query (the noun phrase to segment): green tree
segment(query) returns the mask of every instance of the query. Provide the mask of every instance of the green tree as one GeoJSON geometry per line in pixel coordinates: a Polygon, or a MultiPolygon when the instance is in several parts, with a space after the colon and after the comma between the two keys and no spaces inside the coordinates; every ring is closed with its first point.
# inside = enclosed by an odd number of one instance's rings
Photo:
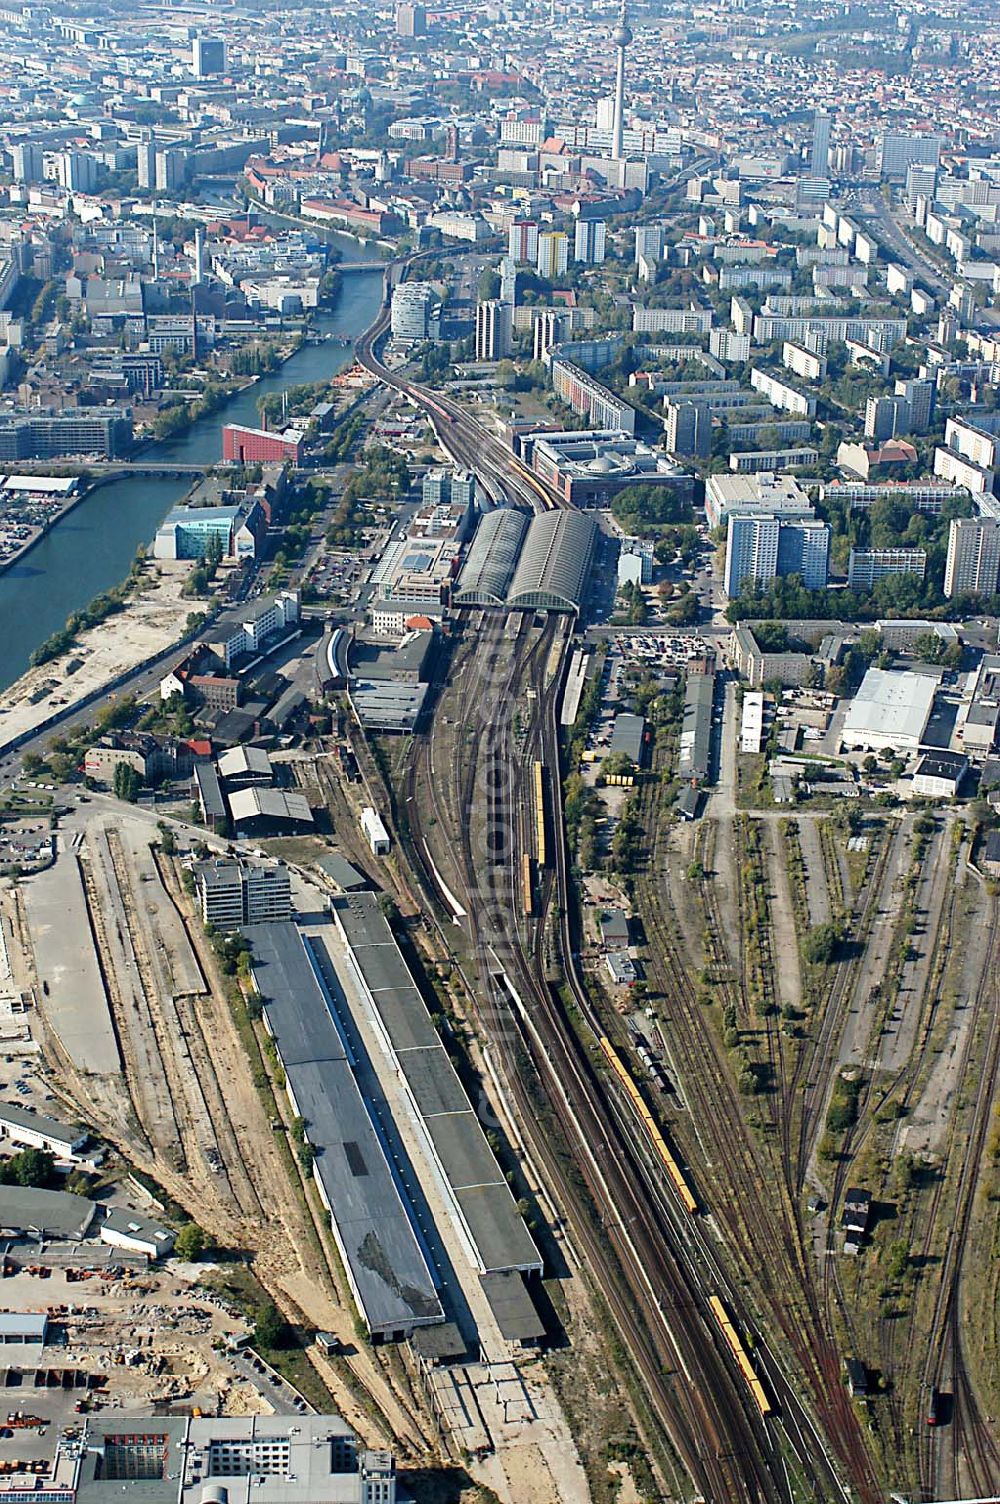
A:
{"type": "Polygon", "coordinates": [[[255,1315],[253,1335],[254,1345],[264,1351],[282,1347],[287,1343],[289,1335],[288,1325],[273,1302],[267,1301],[258,1308],[255,1315]]]}
{"type": "Polygon", "coordinates": [[[124,762],[120,762],[115,765],[112,783],[112,787],[115,797],[125,802],[132,803],[136,801],[142,782],[141,777],[135,768],[124,762]]]}
{"type": "Polygon", "coordinates": [[[209,1240],[203,1228],[195,1222],[191,1221],[181,1227],[176,1237],[174,1250],[177,1256],[186,1261],[197,1261],[207,1249],[209,1240]]]}

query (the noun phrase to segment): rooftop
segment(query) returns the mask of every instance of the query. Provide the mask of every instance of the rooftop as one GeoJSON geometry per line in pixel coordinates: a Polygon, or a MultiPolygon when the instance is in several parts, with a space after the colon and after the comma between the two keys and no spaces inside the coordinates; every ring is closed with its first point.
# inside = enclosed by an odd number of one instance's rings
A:
{"type": "Polygon", "coordinates": [[[380,1141],[359,1090],[325,994],[299,931],[291,922],[249,926],[245,932],[253,948],[255,977],[265,1001],[265,1023],[274,1040],[299,1112],[308,1124],[308,1138],[315,1151],[314,1174],[332,1216],[333,1228],[358,1305],[373,1334],[387,1334],[444,1319],[431,1272],[419,1246],[380,1141]]]}

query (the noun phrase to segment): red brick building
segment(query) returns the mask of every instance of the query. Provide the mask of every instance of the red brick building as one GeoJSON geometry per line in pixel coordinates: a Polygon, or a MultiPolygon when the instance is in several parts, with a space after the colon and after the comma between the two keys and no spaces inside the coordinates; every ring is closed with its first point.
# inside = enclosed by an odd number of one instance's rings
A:
{"type": "Polygon", "coordinates": [[[300,464],[304,439],[301,431],[289,428],[280,433],[231,424],[223,426],[223,460],[243,464],[261,464],[270,462],[300,464]]]}

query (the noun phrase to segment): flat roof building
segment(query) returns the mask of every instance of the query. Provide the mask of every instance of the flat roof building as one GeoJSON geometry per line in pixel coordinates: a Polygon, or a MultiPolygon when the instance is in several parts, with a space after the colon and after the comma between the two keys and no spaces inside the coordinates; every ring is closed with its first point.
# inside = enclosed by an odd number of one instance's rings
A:
{"type": "Polygon", "coordinates": [[[541,1272],[542,1261],[518,1211],[517,1206],[480,1123],[374,894],[361,893],[331,899],[331,910],[356,975],[360,979],[384,1045],[404,1085],[446,1189],[447,1200],[470,1257],[482,1275],[504,1271],[541,1272]]]}
{"type": "Polygon", "coordinates": [[[888,671],[870,667],[848,708],[841,735],[842,745],[853,750],[915,752],[921,744],[933,707],[938,681],[935,677],[921,673],[888,671]]]}
{"type": "Polygon", "coordinates": [[[293,915],[289,869],[281,863],[267,864],[246,859],[228,859],[216,858],[200,863],[195,870],[197,891],[203,922],[222,930],[238,928],[245,924],[286,921],[293,915]]]}
{"type": "Polygon", "coordinates": [[[332,1231],[359,1311],[374,1339],[401,1341],[417,1327],[442,1321],[444,1315],[429,1266],[413,1230],[413,1212],[408,1210],[367,1107],[334,1020],[328,984],[323,983],[314,952],[292,923],[248,927],[255,979],[264,1002],[264,1022],[275,1043],[293,1110],[307,1122],[307,1138],[315,1154],[313,1166],[316,1186],[330,1216],[332,1231]]]}
{"type": "Polygon", "coordinates": [[[0,1104],[0,1136],[17,1145],[42,1149],[65,1159],[75,1159],[89,1139],[88,1131],[77,1127],[71,1127],[53,1118],[31,1111],[17,1104],[5,1102],[0,1104]]]}
{"type": "Polygon", "coordinates": [[[687,502],[693,498],[693,477],[663,453],[620,430],[596,429],[541,434],[533,440],[531,456],[532,468],[539,477],[567,502],[575,506],[607,507],[620,492],[638,484],[664,486],[687,502]]]}

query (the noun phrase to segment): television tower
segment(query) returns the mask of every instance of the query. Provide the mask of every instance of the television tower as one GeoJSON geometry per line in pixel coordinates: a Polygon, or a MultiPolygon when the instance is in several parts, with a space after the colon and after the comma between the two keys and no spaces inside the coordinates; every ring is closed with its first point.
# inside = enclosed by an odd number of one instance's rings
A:
{"type": "Polygon", "coordinates": [[[618,24],[612,34],[612,41],[616,49],[616,75],[611,156],[613,160],[619,161],[623,160],[623,126],[624,104],[625,68],[626,50],[633,40],[633,34],[627,23],[626,0],[622,0],[618,24]]]}

